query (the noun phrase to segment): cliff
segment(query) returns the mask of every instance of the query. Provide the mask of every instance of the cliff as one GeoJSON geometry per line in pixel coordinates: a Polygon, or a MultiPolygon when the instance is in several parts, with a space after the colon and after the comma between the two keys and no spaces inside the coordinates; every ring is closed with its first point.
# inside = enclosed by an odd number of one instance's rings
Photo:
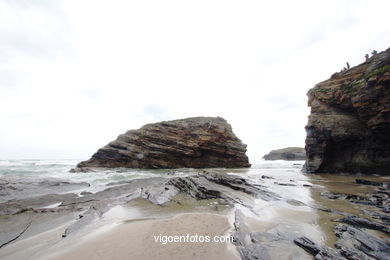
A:
{"type": "Polygon", "coordinates": [[[88,160],[79,163],[74,171],[81,171],[88,170],[89,167],[111,167],[146,168],[201,168],[224,167],[232,168],[237,167],[250,167],[246,154],[246,145],[241,142],[235,135],[230,124],[224,119],[220,117],[198,117],[178,120],[160,122],[146,125],[137,130],[131,130],[121,135],[114,141],[100,149],[88,160]]]}
{"type": "Polygon", "coordinates": [[[296,147],[289,147],[287,148],[272,150],[270,153],[263,156],[263,159],[268,160],[285,160],[292,161],[301,160],[305,160],[306,156],[305,155],[305,150],[304,148],[296,147]]]}
{"type": "Polygon", "coordinates": [[[385,51],[374,55],[362,64],[344,71],[333,74],[330,79],[318,84],[308,92],[308,105],[312,108],[306,128],[307,135],[306,142],[306,171],[310,173],[327,172],[332,173],[343,172],[347,173],[390,174],[390,48],[385,51]]]}

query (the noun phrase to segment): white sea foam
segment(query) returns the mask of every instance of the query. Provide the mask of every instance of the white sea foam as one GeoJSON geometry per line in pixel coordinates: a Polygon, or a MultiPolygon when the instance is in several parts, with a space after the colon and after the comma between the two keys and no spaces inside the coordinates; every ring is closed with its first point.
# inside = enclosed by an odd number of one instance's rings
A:
{"type": "MultiPolygon", "coordinates": [[[[127,181],[143,178],[161,177],[184,176],[199,173],[200,169],[178,169],[172,170],[162,169],[156,170],[119,168],[115,169],[110,169],[93,172],[81,173],[72,173],[68,171],[75,167],[80,160],[0,160],[0,178],[12,178],[15,182],[18,178],[23,179],[34,179],[57,178],[68,181],[77,182],[88,182],[91,186],[87,190],[93,192],[106,188],[106,184],[127,181]]],[[[250,178],[261,178],[261,175],[269,175],[284,179],[292,178],[305,179],[304,175],[300,174],[300,171],[304,162],[302,161],[261,161],[250,168],[234,169],[227,169],[223,168],[213,169],[213,171],[223,172],[231,174],[241,174],[246,175],[250,178]]]]}

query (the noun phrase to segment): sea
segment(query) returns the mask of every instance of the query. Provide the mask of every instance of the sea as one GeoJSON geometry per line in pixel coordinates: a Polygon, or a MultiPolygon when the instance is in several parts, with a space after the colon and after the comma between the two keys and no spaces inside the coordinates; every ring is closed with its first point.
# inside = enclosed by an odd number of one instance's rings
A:
{"type": "MultiPolygon", "coordinates": [[[[0,179],[18,181],[18,179],[26,180],[49,179],[54,179],[73,182],[86,182],[90,184],[89,191],[102,190],[107,184],[135,179],[159,177],[184,176],[198,173],[201,169],[193,169],[189,168],[181,169],[134,169],[124,168],[106,169],[92,172],[80,173],[81,172],[74,173],[70,172],[81,160],[68,160],[60,159],[38,160],[0,160],[0,179]]],[[[230,173],[241,174],[251,177],[257,178],[259,174],[262,175],[270,175],[285,179],[298,178],[304,180],[305,176],[301,174],[301,171],[304,161],[286,161],[278,160],[276,161],[262,161],[254,165],[250,168],[232,169],[223,168],[205,169],[214,171],[230,173]]]]}

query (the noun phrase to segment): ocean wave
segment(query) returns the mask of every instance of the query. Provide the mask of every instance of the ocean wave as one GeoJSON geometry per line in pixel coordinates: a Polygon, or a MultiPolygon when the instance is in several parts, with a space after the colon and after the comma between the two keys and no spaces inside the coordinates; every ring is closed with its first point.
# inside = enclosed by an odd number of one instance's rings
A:
{"type": "MultiPolygon", "coordinates": [[[[70,181],[87,182],[91,184],[92,189],[100,189],[109,183],[112,183],[137,179],[159,177],[185,176],[195,174],[203,169],[134,169],[126,168],[106,169],[99,171],[83,173],[71,173],[68,171],[77,164],[80,160],[54,160],[0,160],[0,177],[18,177],[23,178],[27,177],[34,178],[58,178],[70,181]]],[[[281,171],[286,172],[286,168],[300,173],[304,161],[264,161],[254,164],[251,168],[235,169],[227,169],[223,168],[213,169],[205,169],[211,171],[223,172],[235,174],[246,174],[251,175],[255,173],[263,172],[267,173],[273,172],[277,174],[281,171]]]]}

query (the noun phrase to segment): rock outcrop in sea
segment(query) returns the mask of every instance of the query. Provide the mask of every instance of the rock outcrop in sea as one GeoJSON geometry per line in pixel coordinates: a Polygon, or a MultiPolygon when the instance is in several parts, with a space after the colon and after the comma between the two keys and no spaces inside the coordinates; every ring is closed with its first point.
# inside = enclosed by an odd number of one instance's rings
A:
{"type": "Polygon", "coordinates": [[[307,133],[306,144],[306,171],[312,173],[324,172],[335,173],[341,172],[350,173],[385,174],[390,174],[390,68],[390,48],[385,51],[375,54],[362,64],[334,74],[327,80],[318,84],[308,92],[308,104],[312,109],[306,129],[307,133]]]}
{"type": "Polygon", "coordinates": [[[268,160],[286,160],[291,161],[300,160],[304,160],[306,159],[305,150],[304,148],[296,147],[286,147],[288,148],[276,149],[278,150],[273,150],[269,153],[263,156],[263,159],[268,160]]]}
{"type": "Polygon", "coordinates": [[[220,117],[197,117],[191,118],[148,124],[137,130],[131,130],[121,135],[114,141],[100,149],[88,160],[79,163],[73,171],[86,171],[94,167],[105,167],[112,168],[116,167],[139,168],[205,168],[222,167],[229,168],[250,167],[249,161],[246,155],[246,145],[241,142],[233,132],[230,124],[224,119],[220,117]]]}

